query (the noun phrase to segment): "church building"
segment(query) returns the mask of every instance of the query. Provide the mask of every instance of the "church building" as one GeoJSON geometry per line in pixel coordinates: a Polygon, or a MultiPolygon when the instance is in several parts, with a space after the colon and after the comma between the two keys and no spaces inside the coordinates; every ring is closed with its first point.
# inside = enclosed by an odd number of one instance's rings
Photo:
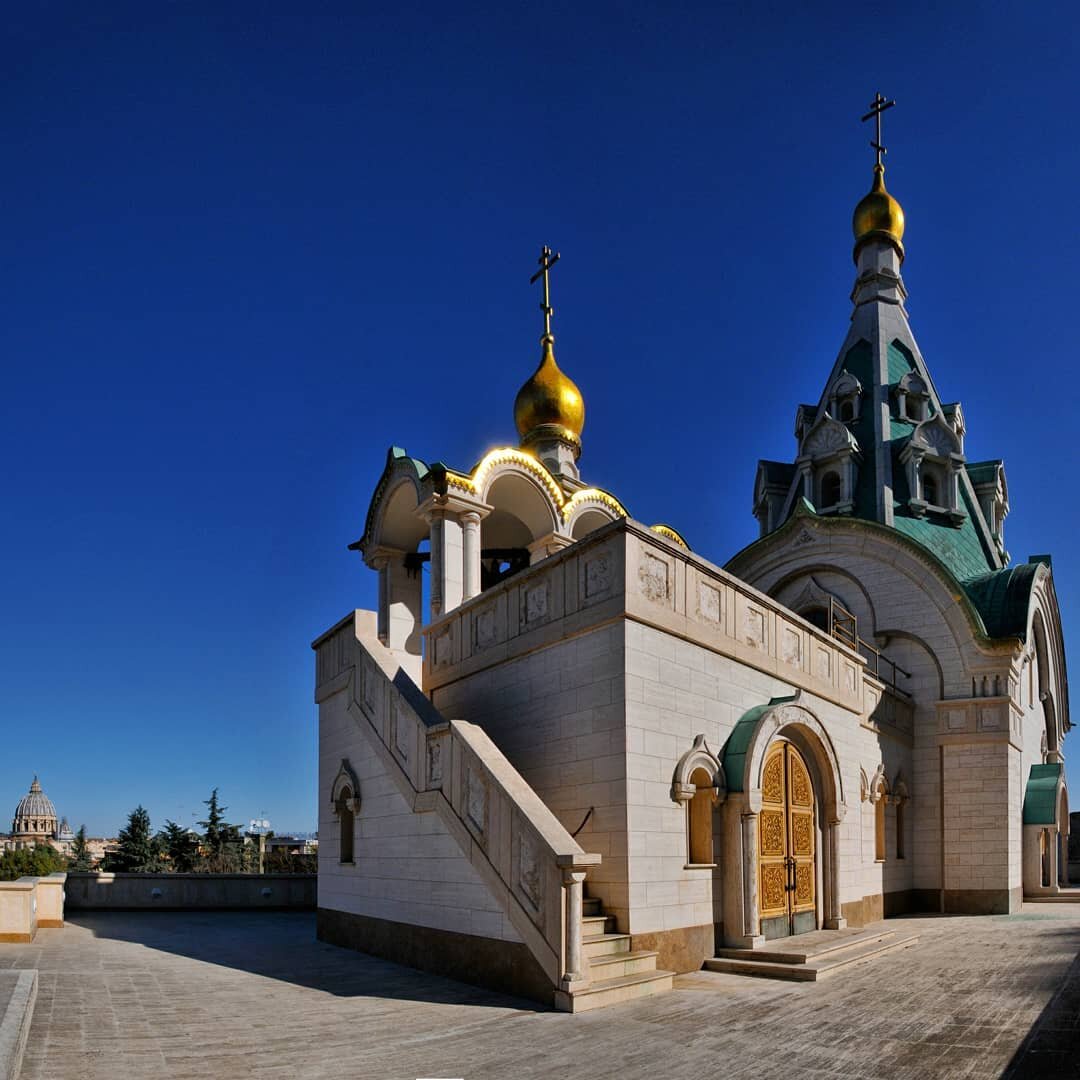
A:
{"type": "Polygon", "coordinates": [[[390,448],[355,548],[378,577],[378,611],[355,611],[314,641],[319,726],[319,938],[578,1011],[669,989],[673,972],[753,969],[804,948],[847,950],[857,960],[918,939],[882,929],[881,920],[907,912],[1004,913],[1066,886],[1068,818],[1062,744],[1070,725],[1063,636],[1049,555],[1011,562],[1004,543],[1009,490],[1001,460],[968,460],[962,405],[942,399],[907,319],[903,209],[885,187],[880,96],[870,111],[879,127],[871,189],[854,210],[852,321],[816,402],[795,404],[793,461],[760,461],[752,494],[761,536],[722,565],[692,550],[673,526],[639,522],[617,495],[588,484],[581,471],[584,399],[556,362],[548,277],[559,256],[544,248],[539,269],[545,319],[539,365],[514,402],[520,446],[493,450],[467,470],[390,448]]]}

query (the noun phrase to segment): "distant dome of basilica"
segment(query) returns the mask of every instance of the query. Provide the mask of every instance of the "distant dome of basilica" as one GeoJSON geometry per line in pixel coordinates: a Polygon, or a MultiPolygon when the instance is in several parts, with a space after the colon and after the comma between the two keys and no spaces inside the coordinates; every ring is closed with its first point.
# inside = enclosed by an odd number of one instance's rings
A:
{"type": "Polygon", "coordinates": [[[29,791],[20,801],[15,812],[13,832],[30,831],[34,832],[55,831],[57,814],[53,803],[43,791],[37,777],[35,775],[29,791]]]}

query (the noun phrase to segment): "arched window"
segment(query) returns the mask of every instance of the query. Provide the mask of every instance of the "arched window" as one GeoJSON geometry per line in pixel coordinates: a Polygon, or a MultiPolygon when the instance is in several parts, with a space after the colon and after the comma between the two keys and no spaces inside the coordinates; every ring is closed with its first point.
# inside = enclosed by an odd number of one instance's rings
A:
{"type": "Polygon", "coordinates": [[[886,799],[882,794],[874,804],[875,814],[875,861],[886,861],[886,842],[885,815],[886,799]]]}
{"type": "Polygon", "coordinates": [[[902,800],[896,804],[896,859],[901,860],[905,859],[904,838],[904,805],[902,800]]]}
{"type": "Polygon", "coordinates": [[[854,402],[851,400],[844,400],[840,405],[840,420],[844,422],[851,422],[854,418],[854,402]]]}
{"type": "Polygon", "coordinates": [[[923,478],[923,495],[924,501],[931,505],[936,506],[941,505],[937,477],[933,472],[926,472],[923,478]]]}
{"type": "Polygon", "coordinates": [[[355,821],[353,810],[353,796],[350,787],[344,787],[339,796],[336,806],[339,822],[340,835],[339,850],[339,863],[354,863],[354,843],[355,821]]]}
{"type": "Polygon", "coordinates": [[[838,472],[831,470],[824,474],[821,484],[821,503],[823,509],[840,503],[842,487],[840,476],[838,472]]]}
{"type": "Polygon", "coordinates": [[[688,810],[689,850],[689,862],[694,865],[710,865],[715,862],[713,848],[712,821],[714,800],[716,792],[710,774],[703,768],[697,768],[691,773],[690,782],[696,790],[689,802],[688,810]]]}

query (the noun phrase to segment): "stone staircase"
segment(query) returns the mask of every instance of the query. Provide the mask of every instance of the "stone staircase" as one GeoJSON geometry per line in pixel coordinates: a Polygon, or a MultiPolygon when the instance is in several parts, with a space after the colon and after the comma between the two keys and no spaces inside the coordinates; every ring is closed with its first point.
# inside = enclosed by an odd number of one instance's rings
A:
{"type": "Polygon", "coordinates": [[[918,942],[920,936],[913,932],[885,928],[884,923],[869,928],[817,931],[774,942],[756,949],[734,948],[718,949],[716,958],[705,961],[704,969],[716,972],[800,981],[817,981],[850,967],[911,946],[918,942]]]}
{"type": "Polygon", "coordinates": [[[671,989],[674,972],[656,969],[656,951],[631,951],[631,935],[614,932],[614,917],[603,914],[599,899],[585,898],[583,902],[582,933],[583,950],[589,960],[591,980],[588,986],[567,994],[557,993],[559,1007],[567,1011],[578,1012],[604,1007],[665,992],[671,989]]]}

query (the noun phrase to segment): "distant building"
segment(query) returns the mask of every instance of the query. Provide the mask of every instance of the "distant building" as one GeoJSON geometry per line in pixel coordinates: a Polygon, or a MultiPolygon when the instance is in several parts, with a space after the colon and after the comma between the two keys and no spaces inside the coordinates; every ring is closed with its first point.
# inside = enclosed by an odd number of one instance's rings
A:
{"type": "MultiPolygon", "coordinates": [[[[24,849],[30,849],[39,844],[49,845],[64,855],[70,855],[76,837],[66,817],[59,818],[52,800],[43,792],[36,774],[29,790],[18,803],[14,815],[10,836],[0,836],[0,850],[10,851],[24,849]]],[[[94,864],[100,862],[108,845],[115,844],[115,840],[87,837],[87,847],[94,864]]]]}
{"type": "Polygon", "coordinates": [[[59,827],[57,815],[54,805],[42,789],[37,776],[35,774],[28,793],[22,797],[16,808],[12,826],[12,833],[6,846],[10,850],[15,850],[33,847],[37,844],[49,844],[59,849],[59,827]]]}
{"type": "Polygon", "coordinates": [[[272,836],[266,838],[266,853],[283,852],[289,855],[307,855],[318,854],[318,841],[301,837],[284,836],[272,836]]]}

